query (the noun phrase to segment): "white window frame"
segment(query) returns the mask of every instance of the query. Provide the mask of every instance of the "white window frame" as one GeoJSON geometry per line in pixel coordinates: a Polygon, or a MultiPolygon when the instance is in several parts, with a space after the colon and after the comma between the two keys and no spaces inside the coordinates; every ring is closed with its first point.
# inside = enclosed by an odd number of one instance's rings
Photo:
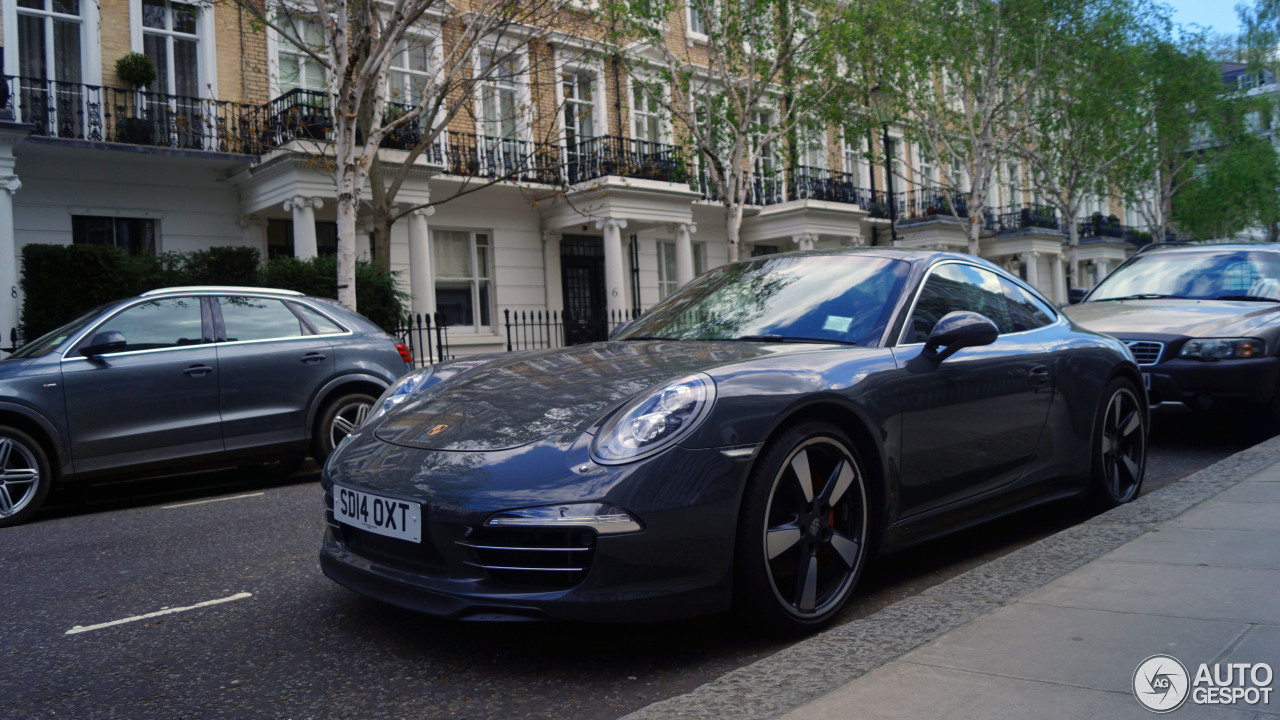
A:
{"type": "Polygon", "coordinates": [[[803,146],[798,154],[801,159],[800,165],[826,172],[829,168],[829,159],[828,130],[827,126],[816,118],[814,123],[801,123],[799,136],[803,146]],[[809,162],[811,158],[810,153],[815,150],[818,154],[816,164],[809,162]]]}
{"type": "MultiPolygon", "coordinates": [[[[429,78],[432,83],[438,83],[442,82],[441,74],[443,61],[442,38],[442,30],[440,26],[434,24],[428,29],[417,26],[410,28],[405,35],[412,35],[415,39],[424,43],[427,47],[428,69],[424,71],[419,71],[391,66],[388,73],[387,84],[387,101],[415,105],[416,102],[409,103],[402,100],[394,100],[391,75],[395,73],[401,73],[407,76],[429,78]]],[[[395,53],[397,57],[406,51],[402,51],[395,53]]],[[[395,62],[394,56],[392,62],[395,62]]]]}
{"type": "MultiPolygon", "coordinates": [[[[76,16],[24,8],[20,13],[71,21],[78,21],[80,25],[81,82],[88,85],[102,85],[102,76],[99,25],[99,10],[97,0],[80,0],[80,14],[76,16]]],[[[0,14],[3,23],[4,59],[5,68],[12,75],[16,75],[19,69],[18,10],[16,0],[4,0],[0,14]]],[[[52,52],[52,44],[48,39],[51,28],[46,31],[46,44],[52,52]]]]}
{"type": "Polygon", "coordinates": [[[870,188],[870,162],[866,159],[867,143],[865,137],[850,144],[847,131],[841,132],[841,161],[842,172],[856,178],[857,187],[864,188],[870,188]]]}
{"type": "MultiPolygon", "coordinates": [[[[641,137],[638,131],[637,119],[638,113],[636,103],[637,93],[647,94],[645,87],[633,78],[629,80],[629,137],[636,140],[648,140],[641,137]]],[[[659,140],[655,141],[669,145],[672,144],[672,129],[668,118],[662,112],[651,113],[645,112],[645,117],[657,117],[659,129],[659,140]]],[[[666,102],[665,97],[660,101],[655,101],[661,105],[666,102]]]]}
{"type": "MultiPolygon", "coordinates": [[[[512,42],[481,42],[472,53],[473,71],[479,76],[482,61],[481,54],[487,51],[496,49],[504,54],[515,51],[511,61],[517,64],[516,72],[517,80],[509,81],[515,91],[515,107],[521,110],[516,120],[516,140],[532,143],[532,120],[530,116],[531,105],[529,84],[527,80],[529,73],[528,47],[524,43],[516,44],[512,42]]],[[[488,135],[485,130],[486,122],[483,99],[485,90],[498,82],[491,78],[475,84],[473,98],[477,137],[484,137],[488,135]]]]}
{"type": "Polygon", "coordinates": [[[492,229],[478,229],[459,227],[431,227],[432,266],[431,289],[433,296],[438,291],[441,280],[445,282],[471,282],[471,291],[473,322],[472,326],[460,325],[448,325],[450,332],[473,333],[477,335],[496,334],[498,326],[496,303],[496,280],[495,235],[492,229]],[[458,232],[467,233],[469,237],[471,272],[471,278],[453,277],[441,277],[434,255],[434,250],[436,246],[436,232],[458,232]],[[476,239],[477,235],[485,235],[488,241],[487,276],[483,277],[479,274],[480,267],[476,239]],[[482,281],[487,284],[486,294],[488,298],[490,325],[481,325],[480,300],[480,285],[482,281]]]}
{"type": "MultiPolygon", "coordinates": [[[[268,50],[268,78],[270,95],[274,98],[281,96],[285,92],[282,87],[279,61],[281,52],[292,55],[297,54],[302,62],[317,64],[315,60],[300,50],[296,53],[291,50],[285,49],[285,45],[292,45],[292,43],[285,39],[273,28],[268,28],[266,33],[268,50]]],[[[321,86],[320,91],[327,92],[327,78],[321,86]]],[[[316,68],[326,76],[328,71],[322,67],[316,68]]],[[[303,22],[317,22],[313,20],[299,19],[303,22]]],[[[304,84],[297,87],[306,87],[304,84]]]]}
{"type": "MultiPolygon", "coordinates": [[[[709,43],[709,36],[706,27],[702,27],[702,17],[695,10],[693,0],[684,0],[686,39],[691,42],[701,44],[705,44],[709,43]],[[695,22],[700,28],[695,30],[695,22]]],[[[715,2],[715,0],[703,0],[709,2],[715,2]]]]}
{"type": "MultiPolygon", "coordinates": [[[[185,38],[194,37],[197,42],[198,98],[218,100],[217,73],[217,58],[215,36],[214,4],[201,0],[178,3],[195,6],[199,11],[196,17],[196,32],[194,36],[167,30],[145,28],[145,33],[164,35],[170,39],[167,54],[171,65],[173,61],[172,38],[178,36],[185,38]]],[[[138,53],[144,53],[144,28],[142,24],[142,0],[129,0],[130,13],[129,17],[131,50],[138,53]]],[[[171,83],[175,80],[175,75],[170,68],[168,75],[171,83]]],[[[94,2],[94,0],[82,0],[82,2],[94,2]]],[[[167,0],[171,4],[177,0],[167,0]]]]}
{"type": "Polygon", "coordinates": [[[555,94],[558,123],[559,144],[563,151],[568,152],[568,129],[565,122],[564,111],[569,105],[564,93],[564,75],[569,74],[578,75],[587,74],[592,76],[592,96],[591,101],[593,137],[598,138],[607,135],[608,126],[605,78],[603,63],[598,61],[581,62],[567,60],[557,51],[555,94]]]}

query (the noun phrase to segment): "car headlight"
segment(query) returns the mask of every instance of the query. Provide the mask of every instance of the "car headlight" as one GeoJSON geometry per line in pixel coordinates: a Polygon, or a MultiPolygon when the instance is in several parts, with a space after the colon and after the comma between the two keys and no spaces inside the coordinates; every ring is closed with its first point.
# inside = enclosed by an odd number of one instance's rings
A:
{"type": "Polygon", "coordinates": [[[1205,360],[1240,359],[1261,357],[1265,355],[1265,342],[1259,339],[1249,338],[1211,338],[1207,339],[1191,339],[1184,344],[1178,354],[1178,358],[1205,360]]]}
{"type": "Polygon", "coordinates": [[[423,388],[425,382],[430,378],[434,371],[434,365],[409,373],[402,377],[385,391],[379,399],[374,403],[373,408],[365,420],[366,424],[385,414],[411,397],[419,390],[423,388]]]}
{"type": "Polygon", "coordinates": [[[647,394],[634,399],[613,416],[603,427],[592,445],[592,457],[601,464],[619,464],[633,461],[653,454],[677,441],[691,431],[707,413],[714,400],[715,383],[708,375],[697,373],[666,384],[647,394]]]}

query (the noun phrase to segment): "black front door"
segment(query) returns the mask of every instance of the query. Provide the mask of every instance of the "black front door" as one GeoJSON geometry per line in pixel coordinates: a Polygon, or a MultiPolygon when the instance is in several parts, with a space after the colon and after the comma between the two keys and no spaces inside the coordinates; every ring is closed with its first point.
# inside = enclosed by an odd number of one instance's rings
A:
{"type": "Polygon", "coordinates": [[[604,257],[601,237],[564,235],[561,242],[561,261],[564,308],[564,323],[565,345],[571,345],[606,340],[607,336],[606,310],[607,306],[604,278],[604,257]]]}

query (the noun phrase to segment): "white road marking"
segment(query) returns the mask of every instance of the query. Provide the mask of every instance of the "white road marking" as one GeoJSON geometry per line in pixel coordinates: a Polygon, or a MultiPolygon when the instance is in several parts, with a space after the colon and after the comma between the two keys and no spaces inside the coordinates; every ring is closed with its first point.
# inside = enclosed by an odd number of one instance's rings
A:
{"type": "Polygon", "coordinates": [[[166,506],[162,506],[162,509],[171,509],[210,503],[261,496],[265,494],[264,492],[253,493],[227,497],[210,499],[166,506]]]}
{"type": "Polygon", "coordinates": [[[252,597],[252,593],[243,592],[223,598],[202,602],[191,606],[174,608],[167,608],[159,611],[89,626],[75,626],[64,634],[71,635],[156,617],[215,605],[252,597]]]}

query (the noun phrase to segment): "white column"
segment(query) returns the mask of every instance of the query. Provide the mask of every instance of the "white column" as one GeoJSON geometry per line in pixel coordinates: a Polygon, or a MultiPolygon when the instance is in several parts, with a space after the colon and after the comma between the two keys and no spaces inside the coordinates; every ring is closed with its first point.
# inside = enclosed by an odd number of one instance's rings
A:
{"type": "Polygon", "coordinates": [[[434,282],[428,220],[435,210],[433,206],[410,212],[408,220],[409,267],[410,275],[411,313],[429,318],[435,311],[434,282]]]}
{"type": "Polygon", "coordinates": [[[1039,290],[1038,262],[1039,252],[1029,251],[1023,253],[1023,262],[1026,268],[1026,282],[1031,286],[1039,290]]]}
{"type": "Polygon", "coordinates": [[[1100,283],[1106,278],[1109,273],[1109,261],[1103,259],[1095,261],[1096,275],[1095,286],[1100,283]]]}
{"type": "Polygon", "coordinates": [[[628,225],[625,219],[606,218],[596,221],[596,227],[603,230],[603,241],[605,273],[605,289],[608,309],[612,314],[615,310],[620,313],[627,310],[625,287],[624,255],[620,231],[628,225]]]}
{"type": "Polygon", "coordinates": [[[544,278],[546,307],[548,311],[562,312],[564,307],[561,262],[561,240],[562,234],[560,230],[544,230],[542,234],[544,267],[544,278]]]}
{"type": "Polygon", "coordinates": [[[314,210],[322,207],[323,201],[319,198],[312,198],[299,195],[290,198],[283,203],[284,210],[292,212],[293,226],[294,256],[302,259],[313,258],[318,255],[314,210]]]}
{"type": "MultiPolygon", "coordinates": [[[[22,184],[16,174],[0,174],[0,347],[11,347],[11,333],[18,327],[19,319],[18,260],[15,239],[12,196],[21,188],[22,184]]],[[[12,160],[5,169],[0,159],[0,172],[6,170],[12,171],[12,160]]]]}
{"type": "Polygon", "coordinates": [[[671,228],[675,237],[675,260],[676,282],[677,286],[682,286],[692,280],[695,273],[692,248],[691,235],[696,232],[696,223],[672,223],[671,228]]]}
{"type": "Polygon", "coordinates": [[[800,233],[792,236],[793,241],[797,246],[798,250],[803,251],[813,250],[817,239],[817,235],[810,233],[800,233]]]}
{"type": "Polygon", "coordinates": [[[1065,264],[1061,255],[1055,255],[1053,265],[1053,275],[1052,282],[1053,298],[1056,303],[1063,304],[1067,302],[1066,291],[1065,264]]]}

